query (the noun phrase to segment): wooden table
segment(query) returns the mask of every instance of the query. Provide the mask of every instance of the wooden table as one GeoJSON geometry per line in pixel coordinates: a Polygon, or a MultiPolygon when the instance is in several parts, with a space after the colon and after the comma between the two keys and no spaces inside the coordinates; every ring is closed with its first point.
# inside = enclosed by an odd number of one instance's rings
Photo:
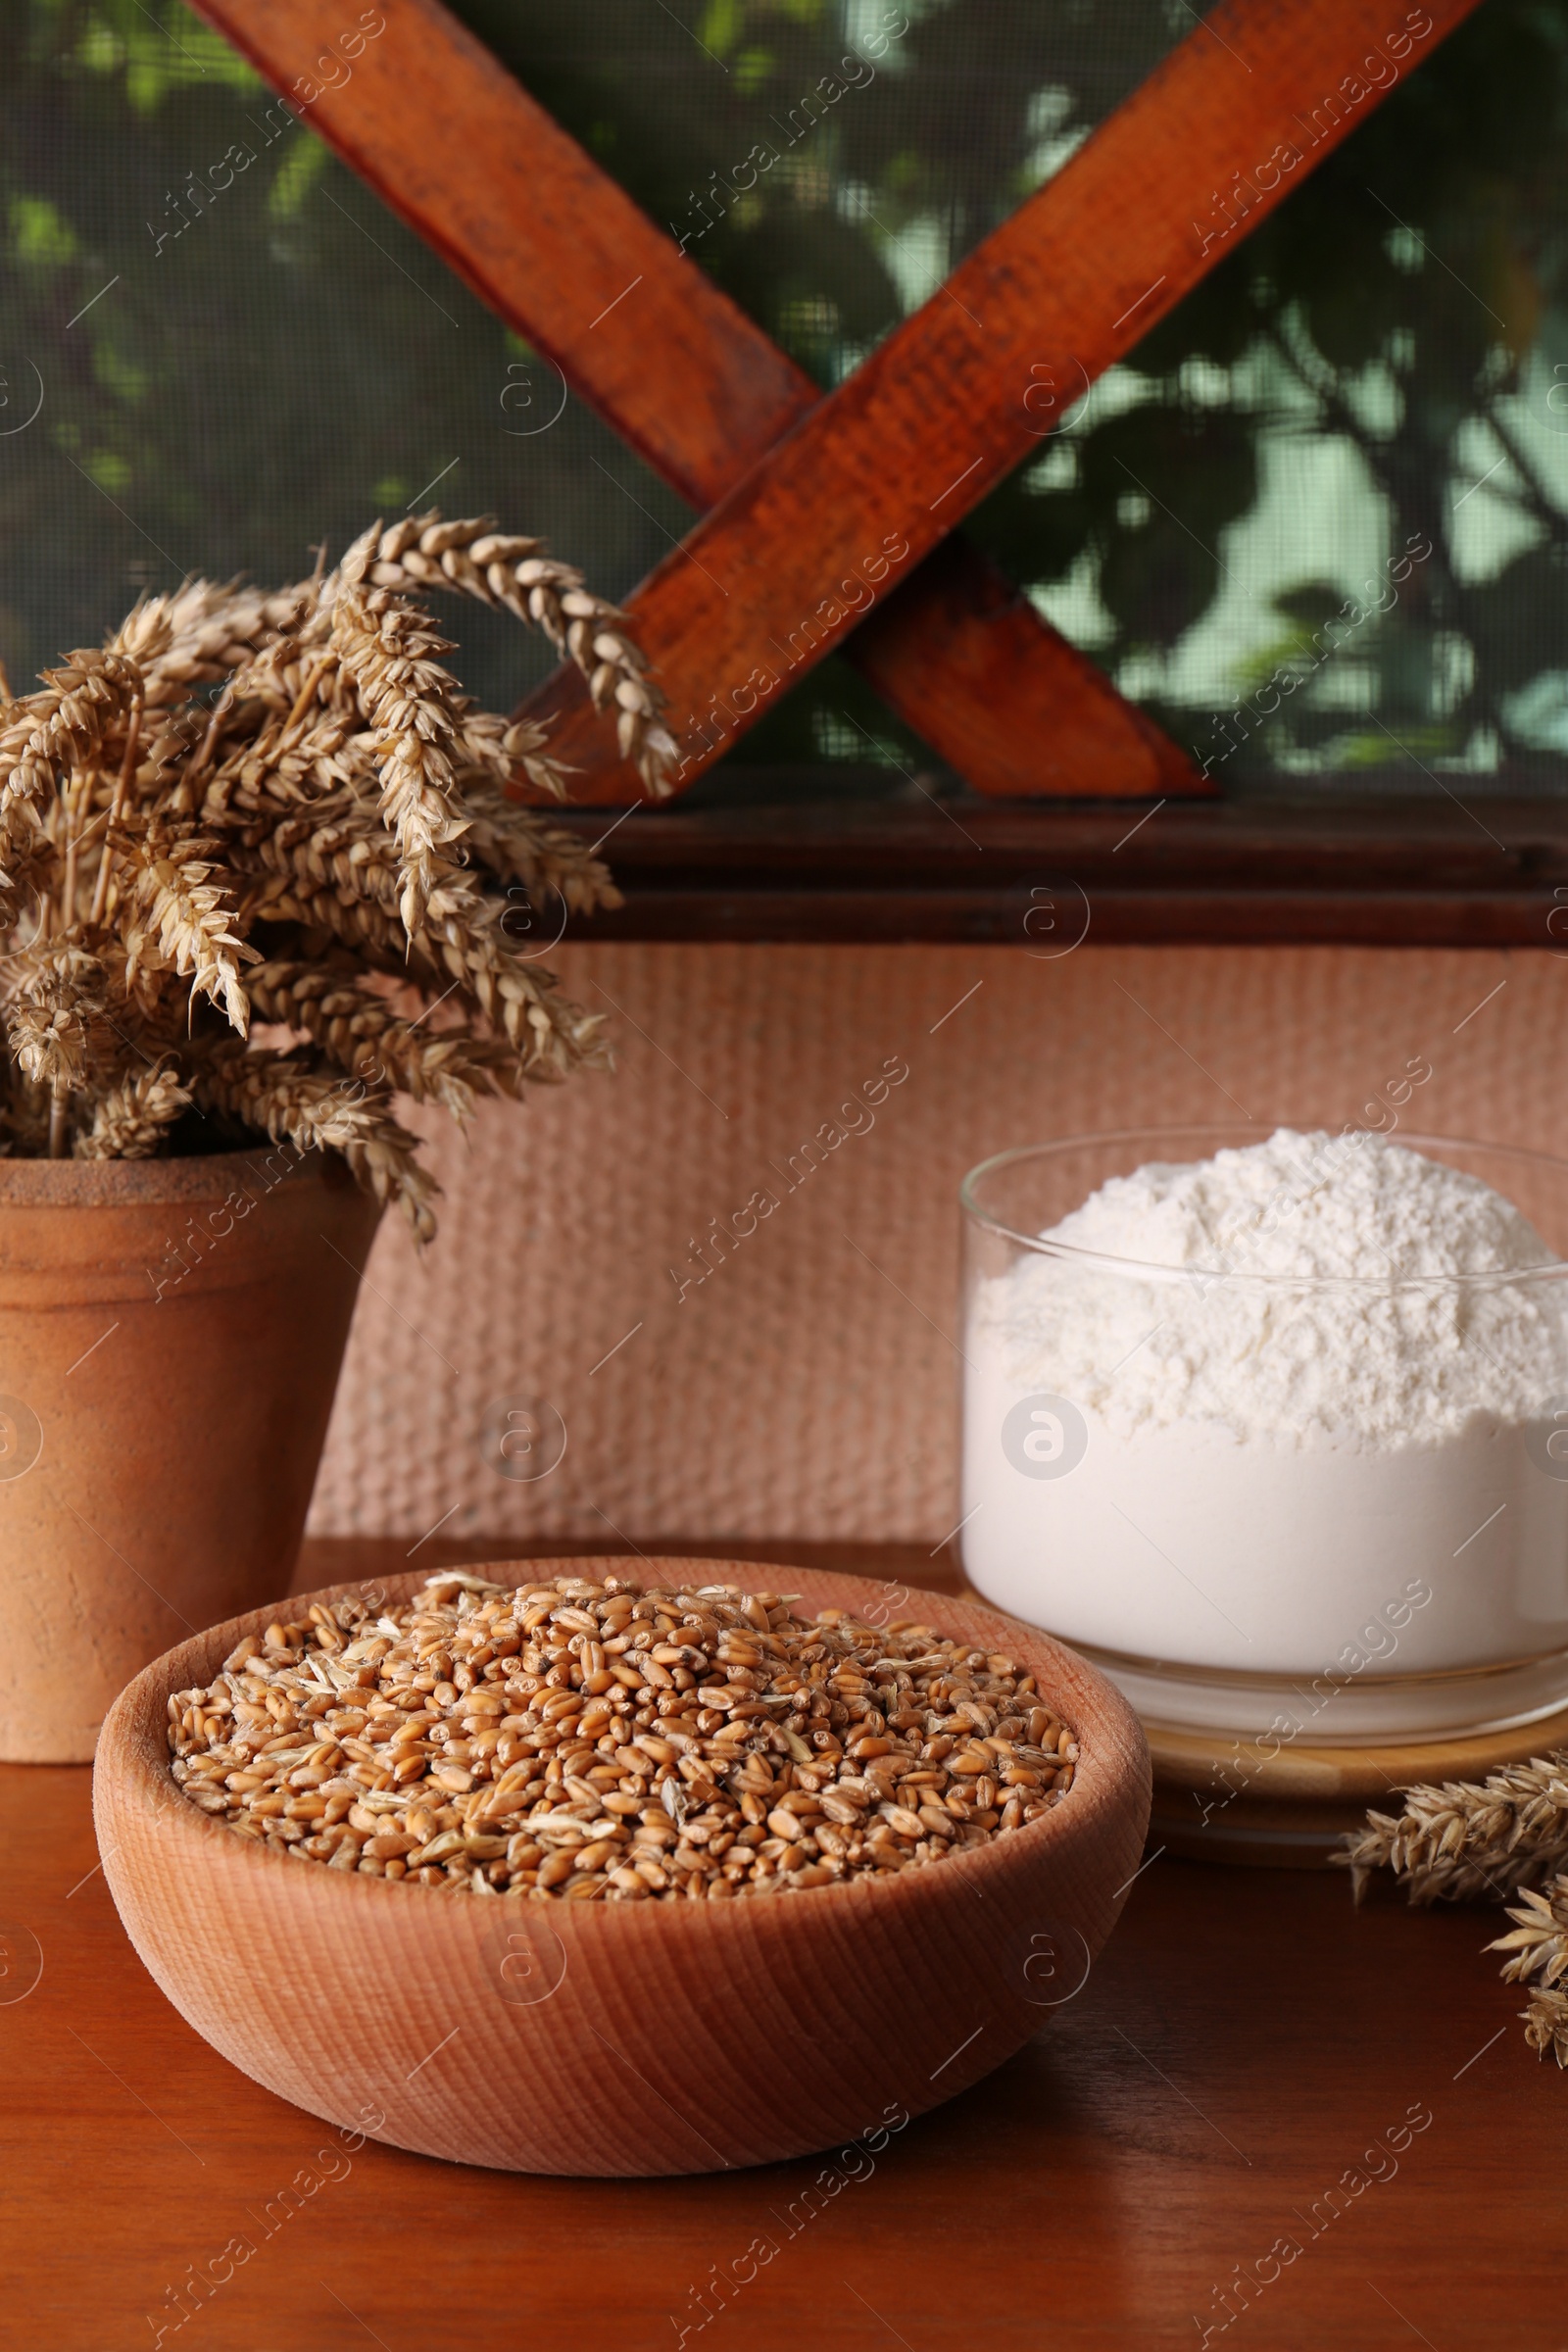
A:
{"type": "MultiPolygon", "coordinates": [[[[1525,2048],[1514,1994],[1480,1948],[1501,1924],[1491,1910],[1417,1915],[1391,1901],[1353,1912],[1342,1878],[1152,1861],[1138,1879],[1121,1927],[1081,1989],[991,2079],[841,2169],[839,2188],[810,2220],[789,2211],[821,2163],[659,2182],[579,2182],[463,2170],[368,2143],[346,2155],[336,2132],[235,2074],[168,2006],[129,1949],[96,1864],[85,1768],[0,1768],[6,1963],[0,1993],[5,2184],[0,2206],[6,2344],[24,2352],[128,2352],[162,2343],[184,2352],[1076,2352],[1225,2342],[1254,2347],[1563,2352],[1568,2083],[1525,2048]],[[181,2325],[168,2293],[239,2232],[257,2251],[181,2325]],[[705,2283],[763,2235],[779,2248],[728,2306],[703,2324],[705,2283]],[[318,2183],[295,2211],[278,2194],[297,2179],[318,2183]]],[[[732,1548],[952,1587],[918,1548],[780,1545],[732,1548]]],[[[401,1564],[402,1545],[312,1545],[295,1589],[401,1564]]]]}

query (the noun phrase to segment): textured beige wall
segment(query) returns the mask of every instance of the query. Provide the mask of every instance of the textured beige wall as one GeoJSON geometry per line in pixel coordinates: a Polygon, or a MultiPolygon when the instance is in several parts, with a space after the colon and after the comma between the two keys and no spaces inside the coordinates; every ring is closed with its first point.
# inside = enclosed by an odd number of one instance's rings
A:
{"type": "Polygon", "coordinates": [[[446,1188],[441,1237],[421,1261],[390,1223],[380,1235],[360,1307],[313,1513],[313,1533],[562,1534],[940,1539],[956,1520],[956,1186],[969,1163],[1007,1145],[1102,1128],[1201,1118],[1342,1123],[1412,1054],[1426,1054],[1436,1072],[1414,1106],[1430,1129],[1568,1150],[1562,1041],[1568,963],[1549,955],[1405,951],[1082,949],[1053,962],[1011,949],[622,946],[562,950],[558,965],[581,1002],[612,1015],[617,1072],[488,1111],[466,1140],[430,1119],[431,1162],[446,1188]],[[850,1138],[705,1282],[678,1298],[670,1274],[714,1214],[730,1219],[782,1161],[890,1057],[908,1065],[867,1131],[850,1138]],[[549,1398],[568,1433],[564,1458],[535,1484],[501,1477],[482,1451],[485,1408],[520,1396],[549,1398]]]}

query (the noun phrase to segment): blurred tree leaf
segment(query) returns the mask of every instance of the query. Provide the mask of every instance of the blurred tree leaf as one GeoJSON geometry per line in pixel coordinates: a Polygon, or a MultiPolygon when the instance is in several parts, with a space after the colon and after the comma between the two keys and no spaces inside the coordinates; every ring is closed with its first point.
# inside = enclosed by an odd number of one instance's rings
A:
{"type": "Polygon", "coordinates": [[[1563,665],[1567,645],[1562,624],[1563,604],[1568,585],[1568,548],[1561,543],[1539,546],[1519,556],[1475,599],[1470,631],[1478,662],[1487,676],[1490,693],[1497,699],[1520,691],[1539,675],[1563,665]]]}

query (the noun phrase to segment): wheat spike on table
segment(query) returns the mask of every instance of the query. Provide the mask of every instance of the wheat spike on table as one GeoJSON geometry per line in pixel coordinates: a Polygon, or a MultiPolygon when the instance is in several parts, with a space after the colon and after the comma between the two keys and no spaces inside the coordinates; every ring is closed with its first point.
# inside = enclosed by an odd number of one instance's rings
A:
{"type": "Polygon", "coordinates": [[[1507,1910],[1517,1929],[1485,1948],[1511,1952],[1501,1974],[1510,1983],[1537,1981],[1524,2016],[1527,2042],[1542,2055],[1551,2051],[1560,2067],[1568,2068],[1568,1993],[1558,1987],[1568,1967],[1568,1750],[1495,1770],[1481,1784],[1457,1782],[1411,1787],[1398,1817],[1368,1811],[1366,1830],[1348,1836],[1341,1860],[1350,1869],[1357,1901],[1377,1869],[1391,1869],[1414,1905],[1462,1900],[1521,1901],[1507,1910]]]}

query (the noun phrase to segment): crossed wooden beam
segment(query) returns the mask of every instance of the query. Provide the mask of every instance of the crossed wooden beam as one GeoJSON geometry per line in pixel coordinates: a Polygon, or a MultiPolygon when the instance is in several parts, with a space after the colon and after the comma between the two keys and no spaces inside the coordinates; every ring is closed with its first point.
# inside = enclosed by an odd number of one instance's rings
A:
{"type": "MultiPolygon", "coordinates": [[[[1173,306],[1478,4],[1465,0],[1223,0],[1075,154],[839,387],[824,396],[435,0],[380,0],[386,27],[345,62],[331,47],[320,0],[195,0],[201,11],[499,317],[559,366],[570,386],[704,516],[627,602],[683,752],[677,789],[691,782],[824,655],[840,645],[890,706],[979,791],[996,796],[1193,794],[1211,789],[1183,753],[1056,631],[955,527],[1040,441],[1048,425],[1173,306]]],[[[526,706],[553,723],[553,753],[577,768],[574,798],[622,806],[645,794],[590,709],[579,673],[563,667],[526,706]]]]}

